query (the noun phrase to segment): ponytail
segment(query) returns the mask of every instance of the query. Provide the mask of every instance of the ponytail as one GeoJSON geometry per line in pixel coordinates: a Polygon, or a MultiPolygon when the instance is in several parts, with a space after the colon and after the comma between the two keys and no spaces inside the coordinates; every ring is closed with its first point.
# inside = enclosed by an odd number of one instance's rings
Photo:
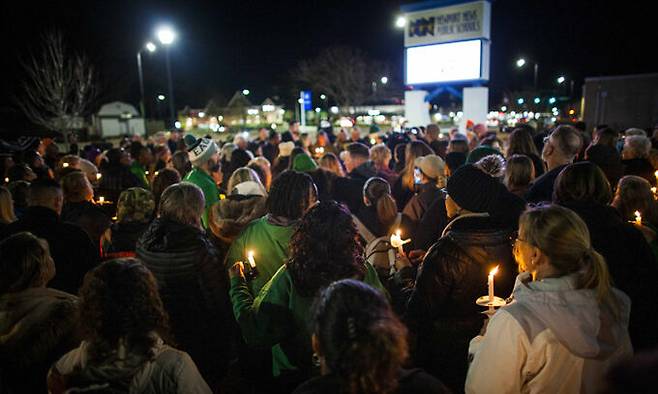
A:
{"type": "Polygon", "coordinates": [[[390,194],[384,194],[377,200],[376,205],[377,215],[380,221],[386,228],[390,228],[396,220],[398,212],[396,202],[390,194]]]}
{"type": "Polygon", "coordinates": [[[382,178],[376,177],[372,177],[366,182],[363,189],[363,192],[365,199],[375,206],[379,221],[388,229],[394,223],[398,213],[397,210],[397,205],[391,194],[391,189],[389,183],[382,178]]]}
{"type": "Polygon", "coordinates": [[[593,249],[590,248],[584,252],[581,262],[580,280],[579,287],[584,288],[592,289],[596,290],[597,298],[602,304],[608,296],[611,288],[609,271],[608,270],[604,257],[593,249]]]}

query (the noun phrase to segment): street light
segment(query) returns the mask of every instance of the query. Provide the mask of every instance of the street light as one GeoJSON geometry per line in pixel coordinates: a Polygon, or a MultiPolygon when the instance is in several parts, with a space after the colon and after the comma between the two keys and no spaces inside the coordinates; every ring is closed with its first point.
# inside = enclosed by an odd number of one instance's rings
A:
{"type": "Polygon", "coordinates": [[[383,85],[384,83],[384,85],[388,83],[388,77],[384,76],[380,78],[382,79],[380,80],[383,85]]]}
{"type": "Polygon", "coordinates": [[[146,43],[144,47],[139,49],[136,55],[137,59],[138,75],[139,79],[140,95],[140,111],[143,118],[144,124],[144,130],[146,133],[146,119],[144,97],[144,84],[143,75],[142,58],[141,54],[144,49],[151,53],[155,52],[157,48],[155,44],[150,41],[146,43]]]}
{"type": "Polygon", "coordinates": [[[564,76],[559,76],[556,81],[557,81],[558,84],[561,84],[566,80],[564,76]]]}
{"type": "Polygon", "coordinates": [[[550,97],[548,101],[550,105],[551,104],[554,104],[556,102],[556,98],[554,97],[550,97]]]}
{"type": "Polygon", "coordinates": [[[164,96],[166,95],[160,94],[157,97],[157,99],[160,101],[164,101],[166,97],[164,96]]]}
{"type": "Polygon", "coordinates": [[[167,68],[169,96],[169,107],[171,119],[171,122],[174,122],[176,118],[175,110],[171,68],[169,56],[169,47],[174,41],[176,37],[176,34],[172,28],[168,26],[160,26],[156,31],[156,35],[161,44],[165,46],[166,68],[167,68]]]}
{"type": "Polygon", "coordinates": [[[518,104],[521,105],[525,103],[523,102],[525,102],[523,98],[518,98],[517,101],[518,104]]]}
{"type": "Polygon", "coordinates": [[[242,94],[246,96],[250,94],[250,91],[247,89],[243,89],[242,92],[242,94]]]}
{"type": "Polygon", "coordinates": [[[327,98],[328,97],[324,94],[321,94],[320,97],[321,100],[326,100],[327,98]]]}
{"type": "Polygon", "coordinates": [[[534,102],[535,104],[539,104],[541,101],[541,99],[539,97],[535,97],[537,98],[534,98],[534,102]]]}
{"type": "Polygon", "coordinates": [[[403,28],[406,26],[407,22],[407,21],[406,17],[402,16],[398,16],[398,17],[396,20],[395,24],[397,28],[403,28]]]}
{"type": "MultiPolygon", "coordinates": [[[[535,90],[537,89],[538,85],[538,69],[539,65],[537,62],[533,61],[534,65],[534,86],[535,90]]],[[[516,60],[516,64],[517,68],[522,68],[527,64],[527,60],[524,58],[520,58],[516,60]]]]}

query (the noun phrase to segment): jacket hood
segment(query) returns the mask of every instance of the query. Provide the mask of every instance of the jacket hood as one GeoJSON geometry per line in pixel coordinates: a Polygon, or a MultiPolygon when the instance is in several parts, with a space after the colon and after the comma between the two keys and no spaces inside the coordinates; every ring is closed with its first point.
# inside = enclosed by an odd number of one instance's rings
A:
{"type": "Polygon", "coordinates": [[[142,249],[146,251],[158,253],[163,252],[188,251],[200,248],[205,248],[206,244],[203,231],[192,226],[157,217],[151,224],[143,235],[139,239],[137,243],[137,249],[142,249]]]}
{"type": "Polygon", "coordinates": [[[229,198],[222,200],[217,204],[212,207],[209,217],[209,226],[213,233],[219,238],[230,242],[235,239],[242,229],[252,221],[261,217],[266,214],[266,198],[259,196],[230,196],[229,198]]]}
{"type": "Polygon", "coordinates": [[[561,344],[576,356],[592,359],[605,357],[611,354],[622,345],[624,340],[628,340],[627,330],[630,312],[630,299],[618,289],[612,289],[612,297],[617,313],[613,313],[610,306],[598,302],[594,289],[576,289],[577,273],[557,278],[549,278],[539,281],[531,281],[530,273],[523,273],[517,276],[513,293],[514,301],[510,307],[517,303],[528,309],[533,317],[537,319],[542,327],[549,328],[561,344]]]}
{"type": "Polygon", "coordinates": [[[353,178],[361,178],[366,180],[372,177],[377,176],[377,170],[372,161],[368,161],[353,169],[349,176],[353,178]]]}

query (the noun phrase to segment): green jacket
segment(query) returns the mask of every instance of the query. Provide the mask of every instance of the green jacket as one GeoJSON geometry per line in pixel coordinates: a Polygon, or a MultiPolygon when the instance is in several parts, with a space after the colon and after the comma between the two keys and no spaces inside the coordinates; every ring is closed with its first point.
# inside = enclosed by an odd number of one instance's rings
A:
{"type": "MultiPolygon", "coordinates": [[[[264,287],[255,299],[249,291],[247,284],[243,278],[232,278],[229,292],[235,317],[239,324],[244,338],[249,345],[263,347],[272,346],[273,376],[279,376],[283,371],[300,370],[310,373],[312,362],[311,332],[309,330],[312,303],[315,297],[304,297],[297,292],[293,283],[292,279],[284,264],[264,287]]],[[[363,281],[385,293],[385,289],[381,283],[374,268],[366,262],[367,271],[363,281]]]]}
{"type": "Polygon", "coordinates": [[[227,268],[232,266],[236,261],[242,261],[246,263],[248,251],[252,250],[254,253],[254,258],[258,271],[258,276],[249,282],[249,288],[254,295],[257,295],[261,289],[274,275],[279,269],[288,260],[289,254],[289,242],[294,230],[294,225],[282,226],[273,224],[268,221],[267,215],[259,219],[254,220],[246,227],[242,231],[235,241],[231,245],[227,253],[226,262],[227,268]]]}
{"type": "Polygon", "coordinates": [[[129,168],[130,172],[135,175],[140,182],[141,184],[140,186],[148,190],[150,189],[148,180],[144,167],[136,160],[134,160],[129,168]]]}
{"type": "Polygon", "coordinates": [[[183,180],[194,184],[201,188],[204,194],[205,200],[205,210],[202,216],[202,223],[204,228],[208,229],[208,215],[212,206],[220,200],[219,195],[219,190],[215,182],[211,176],[201,169],[195,167],[187,174],[183,180]]]}

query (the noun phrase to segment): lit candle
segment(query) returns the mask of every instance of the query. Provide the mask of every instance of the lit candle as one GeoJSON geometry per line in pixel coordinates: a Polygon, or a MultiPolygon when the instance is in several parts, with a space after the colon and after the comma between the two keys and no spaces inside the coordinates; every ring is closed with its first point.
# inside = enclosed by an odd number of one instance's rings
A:
{"type": "Polygon", "coordinates": [[[69,163],[65,162],[62,164],[63,168],[65,168],[69,167],[69,163]]]}
{"type": "Polygon", "coordinates": [[[105,198],[104,196],[100,196],[98,201],[101,205],[105,203],[105,198]]]}
{"type": "Polygon", "coordinates": [[[401,230],[397,229],[395,233],[391,235],[390,242],[392,247],[397,248],[399,254],[404,255],[403,245],[412,241],[410,239],[402,240],[401,237],[401,230]]]}
{"type": "Polygon", "coordinates": [[[635,224],[640,225],[642,225],[642,220],[641,213],[639,211],[635,211],[634,213],[635,217],[635,224]]]}
{"type": "Polygon", "coordinates": [[[488,290],[489,304],[493,305],[494,299],[494,277],[495,275],[498,271],[499,266],[497,266],[489,272],[488,279],[488,290]]]}
{"type": "Polygon", "coordinates": [[[145,175],[149,176],[147,175],[149,175],[149,171],[145,171],[145,175]]]}
{"type": "Polygon", "coordinates": [[[254,252],[252,251],[248,251],[248,260],[251,267],[251,268],[255,268],[256,266],[255,260],[254,257],[254,252]]]}
{"type": "Polygon", "coordinates": [[[102,178],[102,174],[101,173],[97,173],[96,175],[96,179],[99,180],[102,178]]]}
{"type": "Polygon", "coordinates": [[[658,171],[655,171],[654,175],[655,175],[657,181],[658,183],[658,171]]]}
{"type": "Polygon", "coordinates": [[[9,183],[9,177],[6,177],[5,179],[5,183],[9,183]]]}
{"type": "Polygon", "coordinates": [[[653,194],[654,198],[658,198],[658,188],[656,187],[652,187],[651,190],[653,194]]]}

